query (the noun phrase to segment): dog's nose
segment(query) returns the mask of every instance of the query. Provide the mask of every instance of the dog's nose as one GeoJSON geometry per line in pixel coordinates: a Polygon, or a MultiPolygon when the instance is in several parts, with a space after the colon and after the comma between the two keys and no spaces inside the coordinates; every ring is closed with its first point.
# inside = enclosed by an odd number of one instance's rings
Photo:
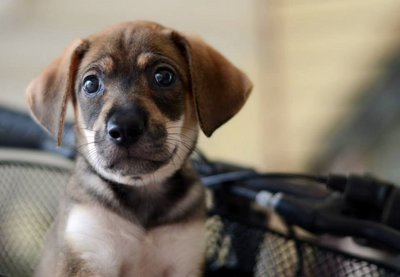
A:
{"type": "Polygon", "coordinates": [[[121,109],[114,112],[109,118],[107,122],[106,127],[107,134],[109,138],[113,143],[121,145],[129,145],[137,141],[144,132],[147,126],[147,114],[143,108],[136,106],[132,106],[132,107],[121,109]]]}

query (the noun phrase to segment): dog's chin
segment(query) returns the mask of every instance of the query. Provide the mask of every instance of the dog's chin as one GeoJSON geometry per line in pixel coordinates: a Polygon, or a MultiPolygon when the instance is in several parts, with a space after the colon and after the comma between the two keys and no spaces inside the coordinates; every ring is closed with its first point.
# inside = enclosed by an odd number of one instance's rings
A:
{"type": "Polygon", "coordinates": [[[107,161],[104,167],[107,171],[124,176],[132,176],[138,178],[143,175],[147,174],[151,174],[151,173],[156,171],[168,162],[169,159],[164,161],[162,160],[156,160],[146,159],[135,157],[128,157],[112,159],[106,157],[103,159],[107,161]]]}
{"type": "Polygon", "coordinates": [[[172,151],[162,151],[140,155],[134,155],[130,154],[126,151],[110,151],[98,153],[102,151],[97,151],[96,155],[91,155],[88,161],[96,172],[105,179],[114,182],[127,185],[141,186],[146,185],[150,182],[157,182],[172,175],[176,170],[176,156],[179,147],[175,147],[172,151]],[[160,155],[159,152],[169,154],[160,155]]]}

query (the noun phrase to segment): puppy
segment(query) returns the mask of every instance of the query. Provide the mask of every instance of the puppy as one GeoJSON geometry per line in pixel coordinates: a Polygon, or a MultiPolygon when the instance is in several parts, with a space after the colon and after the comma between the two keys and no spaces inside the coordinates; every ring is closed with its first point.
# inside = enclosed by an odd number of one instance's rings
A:
{"type": "Polygon", "coordinates": [[[27,87],[28,102],[34,118],[57,139],[58,146],[62,143],[64,118],[68,101],[72,101],[76,122],[76,145],[79,153],[73,173],[67,185],[60,212],[50,233],[36,275],[40,277],[93,276],[113,277],[138,276],[200,276],[204,262],[205,240],[204,235],[205,211],[204,190],[188,159],[196,144],[199,128],[208,136],[238,112],[247,99],[252,87],[247,77],[220,54],[201,40],[151,22],[130,22],[117,25],[87,38],[75,41],[27,87]]]}

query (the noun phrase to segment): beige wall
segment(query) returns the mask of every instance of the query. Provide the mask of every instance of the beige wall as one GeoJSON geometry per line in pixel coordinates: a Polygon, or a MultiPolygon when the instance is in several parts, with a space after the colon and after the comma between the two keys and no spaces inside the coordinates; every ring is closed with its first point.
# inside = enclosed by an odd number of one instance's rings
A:
{"type": "Polygon", "coordinates": [[[276,137],[274,144],[265,146],[265,155],[271,157],[270,168],[282,169],[301,170],[307,165],[308,161],[324,147],[324,139],[334,124],[342,124],[344,117],[351,113],[353,100],[358,92],[365,89],[369,81],[379,75],[382,69],[382,62],[388,53],[398,46],[400,22],[400,0],[348,0],[344,1],[306,0],[276,0],[269,2],[268,17],[270,29],[266,37],[272,44],[267,54],[271,57],[267,63],[266,70],[272,78],[266,90],[269,95],[269,103],[274,103],[271,111],[273,118],[266,127],[266,135],[274,133],[276,137]],[[280,124],[281,129],[275,124],[280,124]]]}
{"type": "Polygon", "coordinates": [[[0,104],[5,104],[25,110],[24,90],[29,80],[62,51],[66,44],[74,38],[84,36],[117,22],[135,19],[153,20],[177,29],[197,33],[218,49],[247,73],[254,82],[255,88],[249,102],[236,118],[218,131],[211,139],[200,138],[200,147],[211,157],[256,166],[263,169],[292,171],[305,169],[308,160],[324,145],[323,134],[349,109],[348,102],[363,82],[379,71],[379,59],[397,39],[398,17],[400,2],[393,0],[339,0],[335,1],[315,0],[218,0],[191,1],[181,0],[134,1],[130,0],[111,1],[101,0],[1,0],[0,5],[0,104]]]}

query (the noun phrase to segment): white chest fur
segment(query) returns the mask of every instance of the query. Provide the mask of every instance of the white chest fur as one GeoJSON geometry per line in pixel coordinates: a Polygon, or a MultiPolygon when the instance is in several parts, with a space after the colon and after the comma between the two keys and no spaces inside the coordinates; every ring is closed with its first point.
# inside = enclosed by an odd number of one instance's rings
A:
{"type": "Polygon", "coordinates": [[[124,277],[139,276],[143,277],[174,276],[178,277],[199,276],[203,259],[205,243],[204,234],[204,222],[192,222],[162,226],[147,232],[138,226],[101,207],[93,207],[78,205],[71,210],[65,230],[66,241],[85,263],[89,268],[101,276],[114,277],[124,277]]]}

